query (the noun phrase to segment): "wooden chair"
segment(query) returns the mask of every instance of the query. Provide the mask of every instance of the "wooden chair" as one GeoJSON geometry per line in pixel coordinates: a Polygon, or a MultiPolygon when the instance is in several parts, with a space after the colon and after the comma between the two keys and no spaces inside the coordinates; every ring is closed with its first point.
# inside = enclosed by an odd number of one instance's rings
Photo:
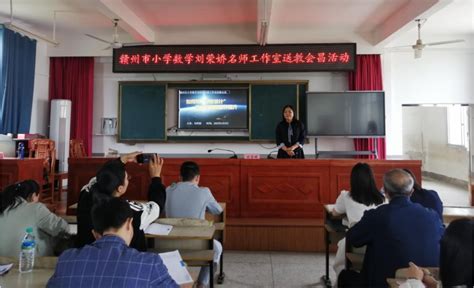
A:
{"type": "Polygon", "coordinates": [[[30,142],[30,158],[44,159],[43,164],[43,182],[39,183],[42,188],[41,194],[41,198],[40,198],[42,202],[50,202],[54,204],[55,201],[54,196],[55,165],[56,159],[56,155],[55,144],[53,140],[49,139],[31,139],[30,142]]]}
{"type": "Polygon", "coordinates": [[[83,141],[82,139],[71,139],[70,142],[69,157],[72,158],[78,158],[85,157],[87,156],[85,150],[84,146],[83,141]]]}
{"type": "Polygon", "coordinates": [[[160,253],[178,250],[184,262],[189,266],[209,266],[210,280],[209,287],[214,287],[214,257],[213,242],[216,229],[212,222],[206,220],[187,218],[160,218],[156,222],[161,224],[170,225],[174,227],[168,235],[156,235],[148,234],[144,235],[148,238],[149,249],[147,251],[160,253]]]}

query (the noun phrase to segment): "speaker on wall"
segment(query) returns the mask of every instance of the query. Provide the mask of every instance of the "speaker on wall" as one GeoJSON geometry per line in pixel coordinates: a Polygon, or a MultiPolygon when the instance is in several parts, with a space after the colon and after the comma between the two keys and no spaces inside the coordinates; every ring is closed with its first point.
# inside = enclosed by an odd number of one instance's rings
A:
{"type": "Polygon", "coordinates": [[[71,101],[69,100],[56,99],[51,101],[50,125],[49,138],[55,141],[56,152],[56,156],[59,161],[59,171],[67,171],[68,169],[69,148],[71,119],[71,101]]]}

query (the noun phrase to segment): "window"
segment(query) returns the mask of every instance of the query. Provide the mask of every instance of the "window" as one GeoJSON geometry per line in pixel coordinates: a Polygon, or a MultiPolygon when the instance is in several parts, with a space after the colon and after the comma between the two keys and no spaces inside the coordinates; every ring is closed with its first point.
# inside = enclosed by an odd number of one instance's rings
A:
{"type": "Polygon", "coordinates": [[[456,105],[448,106],[447,109],[447,114],[448,136],[448,144],[453,145],[462,146],[468,148],[468,106],[464,106],[457,104],[456,105]]]}

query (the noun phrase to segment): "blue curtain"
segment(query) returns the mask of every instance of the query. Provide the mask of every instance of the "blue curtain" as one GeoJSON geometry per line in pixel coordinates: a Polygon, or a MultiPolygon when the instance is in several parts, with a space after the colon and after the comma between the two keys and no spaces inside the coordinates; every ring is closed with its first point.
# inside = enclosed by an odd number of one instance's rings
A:
{"type": "Polygon", "coordinates": [[[0,101],[0,134],[15,133],[28,133],[30,126],[34,84],[36,49],[36,41],[5,28],[0,28],[0,101]]]}

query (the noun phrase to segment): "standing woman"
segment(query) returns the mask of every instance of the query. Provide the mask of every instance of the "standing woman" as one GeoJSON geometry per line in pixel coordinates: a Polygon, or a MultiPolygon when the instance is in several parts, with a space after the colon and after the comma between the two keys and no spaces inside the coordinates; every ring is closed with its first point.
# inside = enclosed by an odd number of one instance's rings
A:
{"type": "Polygon", "coordinates": [[[303,147],[306,134],[304,124],[295,117],[294,108],[290,105],[285,105],[282,110],[282,121],[277,125],[276,130],[276,144],[279,148],[277,158],[295,158],[304,159],[304,154],[303,147]]]}
{"type": "Polygon", "coordinates": [[[38,202],[39,198],[40,187],[36,181],[32,180],[25,180],[9,186],[0,193],[0,255],[5,256],[18,257],[22,238],[25,234],[25,229],[29,227],[33,228],[37,247],[36,256],[53,256],[55,247],[59,239],[68,237],[69,227],[67,222],[53,213],[43,204],[38,202]]]}

